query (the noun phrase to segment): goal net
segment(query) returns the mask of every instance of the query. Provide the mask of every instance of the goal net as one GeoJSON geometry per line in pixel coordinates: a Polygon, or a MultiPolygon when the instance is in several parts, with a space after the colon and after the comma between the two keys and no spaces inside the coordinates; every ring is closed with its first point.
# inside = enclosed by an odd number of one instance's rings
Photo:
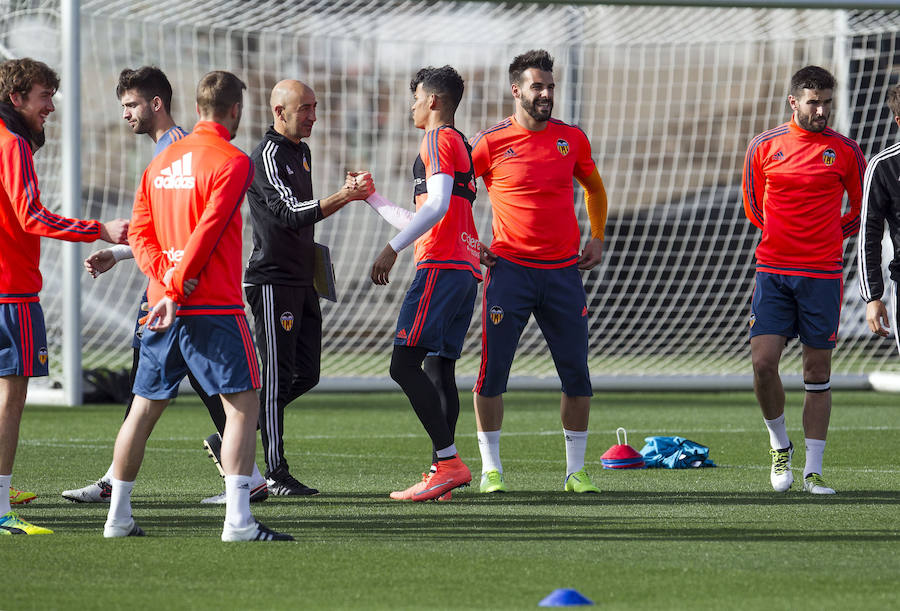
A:
{"type": "MultiPolygon", "coordinates": [[[[583,275],[590,315],[590,366],[598,387],[638,387],[736,379],[745,384],[749,373],[748,320],[753,281],[753,251],[760,234],[743,216],[739,183],[744,152],[753,136],[788,119],[787,86],[791,73],[806,64],[823,65],[839,77],[833,127],[857,140],[868,157],[895,139],[883,101],[900,65],[899,12],[520,3],[317,0],[302,3],[184,0],[84,0],[81,5],[83,215],[105,219],[130,215],[133,194],[154,147],[148,139],[130,134],[113,91],[122,68],[154,63],[166,72],[174,86],[173,115],[188,130],[195,121],[193,95],[198,78],[211,69],[232,70],[248,84],[244,117],[235,144],[250,152],[272,119],[266,101],[275,81],[296,77],[312,86],[318,97],[318,119],[310,139],[315,194],[325,197],[339,188],[346,170],[371,169],[380,193],[411,207],[411,168],[422,134],[411,125],[409,80],[420,66],[452,64],[466,79],[466,91],[457,115],[457,127],[471,137],[513,112],[506,71],[511,57],[530,48],[545,47],[556,58],[556,118],[579,125],[591,140],[594,158],[607,187],[610,207],[603,264],[583,275]]],[[[374,286],[367,277],[373,260],[395,231],[362,203],[354,203],[316,226],[316,239],[332,248],[339,303],[324,302],[323,386],[348,388],[386,382],[395,318],[414,271],[410,251],[400,255],[389,287],[374,286]]],[[[85,368],[127,368],[134,312],[145,281],[131,260],[95,280],[82,276],[83,360],[85,368]]],[[[855,280],[855,240],[848,240],[840,342],[834,358],[835,377],[899,370],[892,342],[873,337],[865,327],[855,280]]],[[[59,67],[60,9],[57,2],[0,0],[0,52],[5,57],[32,56],[59,67]]],[[[58,375],[63,302],[59,243],[43,241],[44,304],[54,375],[58,375]]],[[[514,380],[558,388],[554,368],[538,328],[532,321],[524,332],[513,368],[514,380]]],[[[60,115],[48,123],[48,145],[35,157],[44,205],[60,209],[60,115]]],[[[476,375],[480,354],[480,298],[457,370],[463,386],[476,375]]],[[[491,212],[486,190],[480,185],[474,213],[483,240],[489,243],[491,212]]],[[[783,372],[800,372],[799,351],[792,342],[783,359],[783,372]]],[[[584,237],[590,233],[580,194],[575,203],[584,237]]],[[[245,251],[251,242],[246,224],[245,251]]]]}

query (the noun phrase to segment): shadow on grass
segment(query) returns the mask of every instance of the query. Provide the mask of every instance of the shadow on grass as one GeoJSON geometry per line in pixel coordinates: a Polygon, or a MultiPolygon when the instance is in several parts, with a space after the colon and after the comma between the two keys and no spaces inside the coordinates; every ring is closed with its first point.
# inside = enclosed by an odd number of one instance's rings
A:
{"type": "MultiPolygon", "coordinates": [[[[277,530],[292,533],[299,541],[320,542],[334,539],[370,542],[462,541],[508,543],[532,541],[620,542],[625,541],[873,542],[900,543],[900,533],[897,529],[832,526],[826,521],[796,521],[782,525],[761,516],[748,506],[822,505],[826,506],[893,505],[900,503],[900,491],[859,490],[832,496],[815,496],[804,493],[722,493],[610,492],[597,495],[575,495],[558,492],[519,492],[485,495],[469,492],[455,495],[452,502],[417,503],[392,501],[383,494],[361,493],[324,494],[310,498],[277,497],[253,508],[261,520],[277,530]],[[696,505],[717,506],[716,511],[685,516],[666,514],[662,509],[696,505]],[[595,507],[596,515],[584,515],[583,508],[595,507]],[[605,514],[604,508],[615,508],[616,515],[605,514]],[[634,505],[634,512],[623,514],[622,509],[634,505]],[[570,514],[576,508],[580,515],[570,514]]],[[[194,502],[182,502],[142,500],[135,503],[136,522],[152,537],[214,538],[221,531],[224,507],[200,507],[194,502]]],[[[88,516],[63,510],[34,517],[34,522],[62,533],[95,533],[101,538],[106,511],[88,516]]]]}
{"type": "MultiPolygon", "coordinates": [[[[767,506],[790,505],[856,505],[860,504],[887,505],[900,504],[900,491],[881,491],[869,490],[843,491],[835,495],[813,495],[798,491],[781,494],[769,491],[744,493],[736,492],[655,492],[641,491],[635,492],[613,491],[604,492],[598,495],[590,494],[577,495],[563,492],[535,492],[523,491],[489,494],[482,494],[470,490],[462,492],[454,491],[453,504],[461,503],[480,505],[511,505],[518,506],[524,503],[533,506],[634,505],[645,506],[649,504],[682,505],[763,505],[767,506]]],[[[356,503],[369,506],[380,505],[396,506],[413,504],[389,499],[386,494],[356,493],[324,493],[306,500],[320,505],[356,503]]],[[[276,498],[275,503],[295,501],[291,497],[276,498]]]]}

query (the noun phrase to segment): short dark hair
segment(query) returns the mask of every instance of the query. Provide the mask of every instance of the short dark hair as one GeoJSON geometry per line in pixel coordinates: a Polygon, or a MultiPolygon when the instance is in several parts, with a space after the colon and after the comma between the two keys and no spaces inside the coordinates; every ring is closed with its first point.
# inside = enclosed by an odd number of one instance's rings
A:
{"type": "Polygon", "coordinates": [[[517,84],[521,82],[522,75],[525,70],[534,68],[547,72],[552,72],[553,68],[553,59],[546,50],[540,49],[535,50],[531,50],[515,57],[509,67],[509,74],[510,84],[517,84]]]}
{"type": "Polygon", "coordinates": [[[157,66],[142,66],[135,70],[126,68],[120,73],[116,90],[117,97],[121,98],[127,90],[135,90],[144,98],[149,101],[156,97],[160,98],[167,113],[171,113],[172,86],[166,76],[157,66]]]}
{"type": "Polygon", "coordinates": [[[900,116],[900,84],[896,84],[889,89],[886,102],[894,117],[900,116]]]}
{"type": "Polygon", "coordinates": [[[810,65],[799,70],[792,76],[790,84],[790,94],[795,97],[799,97],[803,89],[814,89],[819,90],[834,89],[836,85],[835,79],[830,72],[818,66],[810,65]]]}
{"type": "Polygon", "coordinates": [[[464,90],[464,80],[453,67],[446,65],[440,68],[430,67],[421,68],[410,82],[410,90],[414,93],[421,82],[424,91],[434,93],[443,98],[447,103],[450,111],[455,111],[461,101],[464,90]]]}
{"type": "Polygon", "coordinates": [[[226,71],[213,71],[206,74],[200,81],[197,88],[196,101],[201,112],[208,113],[215,117],[221,117],[227,114],[233,105],[242,102],[243,92],[246,87],[243,81],[233,74],[226,71]]]}
{"type": "Polygon", "coordinates": [[[60,79],[56,72],[43,62],[26,57],[18,59],[11,59],[0,63],[0,102],[11,103],[10,96],[17,92],[24,96],[28,95],[35,84],[40,84],[55,91],[59,89],[60,79]]]}

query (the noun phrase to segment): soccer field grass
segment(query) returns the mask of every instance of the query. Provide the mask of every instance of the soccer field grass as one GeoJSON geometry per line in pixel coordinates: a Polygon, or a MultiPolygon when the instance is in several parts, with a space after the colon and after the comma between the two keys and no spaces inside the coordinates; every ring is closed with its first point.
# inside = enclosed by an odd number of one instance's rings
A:
{"type": "MultiPolygon", "coordinates": [[[[770,491],[766,434],[752,393],[598,394],[594,401],[587,464],[603,494],[578,496],[562,492],[565,462],[556,393],[507,394],[502,453],[509,494],[479,495],[476,486],[455,493],[451,503],[391,502],[386,493],[413,483],[430,461],[430,444],[403,396],[398,394],[310,394],[286,412],[286,452],[297,477],[323,491],[316,498],[273,498],[252,507],[261,522],[296,536],[296,543],[223,543],[219,540],[224,508],[199,504],[199,498],[221,492],[222,483],[201,445],[212,429],[205,409],[193,398],[180,399],[167,410],[153,434],[134,494],[134,515],[148,537],[105,541],[101,533],[108,506],[68,504],[59,491],[89,483],[106,471],[122,413],[121,406],[27,407],[12,485],[39,493],[39,499],[18,509],[25,519],[56,530],[55,535],[0,538],[4,579],[2,609],[130,609],[451,608],[530,609],[555,588],[575,588],[603,609],[884,609],[900,607],[900,491],[897,444],[900,427],[900,396],[862,392],[835,393],[824,476],[839,494],[820,498],[793,489],[784,495],[770,491]],[[708,446],[717,469],[603,471],[599,456],[615,442],[615,427],[627,427],[630,444],[640,450],[645,436],[679,434],[708,446]]],[[[470,396],[463,392],[457,446],[475,475],[480,469],[470,396]]],[[[788,428],[797,449],[794,458],[795,478],[802,478],[803,454],[799,394],[788,394],[788,428]]]]}

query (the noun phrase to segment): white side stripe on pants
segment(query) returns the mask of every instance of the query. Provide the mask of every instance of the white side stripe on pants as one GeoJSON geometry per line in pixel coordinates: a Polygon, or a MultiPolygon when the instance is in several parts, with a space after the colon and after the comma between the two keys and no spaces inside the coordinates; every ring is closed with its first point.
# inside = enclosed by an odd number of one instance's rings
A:
{"type": "Polygon", "coordinates": [[[267,364],[264,385],[264,394],[265,400],[261,408],[265,410],[266,422],[266,431],[269,442],[266,451],[266,460],[268,464],[275,465],[278,459],[278,440],[282,438],[279,424],[277,403],[278,395],[278,360],[274,305],[274,293],[272,285],[261,285],[261,289],[265,332],[267,364]]]}

